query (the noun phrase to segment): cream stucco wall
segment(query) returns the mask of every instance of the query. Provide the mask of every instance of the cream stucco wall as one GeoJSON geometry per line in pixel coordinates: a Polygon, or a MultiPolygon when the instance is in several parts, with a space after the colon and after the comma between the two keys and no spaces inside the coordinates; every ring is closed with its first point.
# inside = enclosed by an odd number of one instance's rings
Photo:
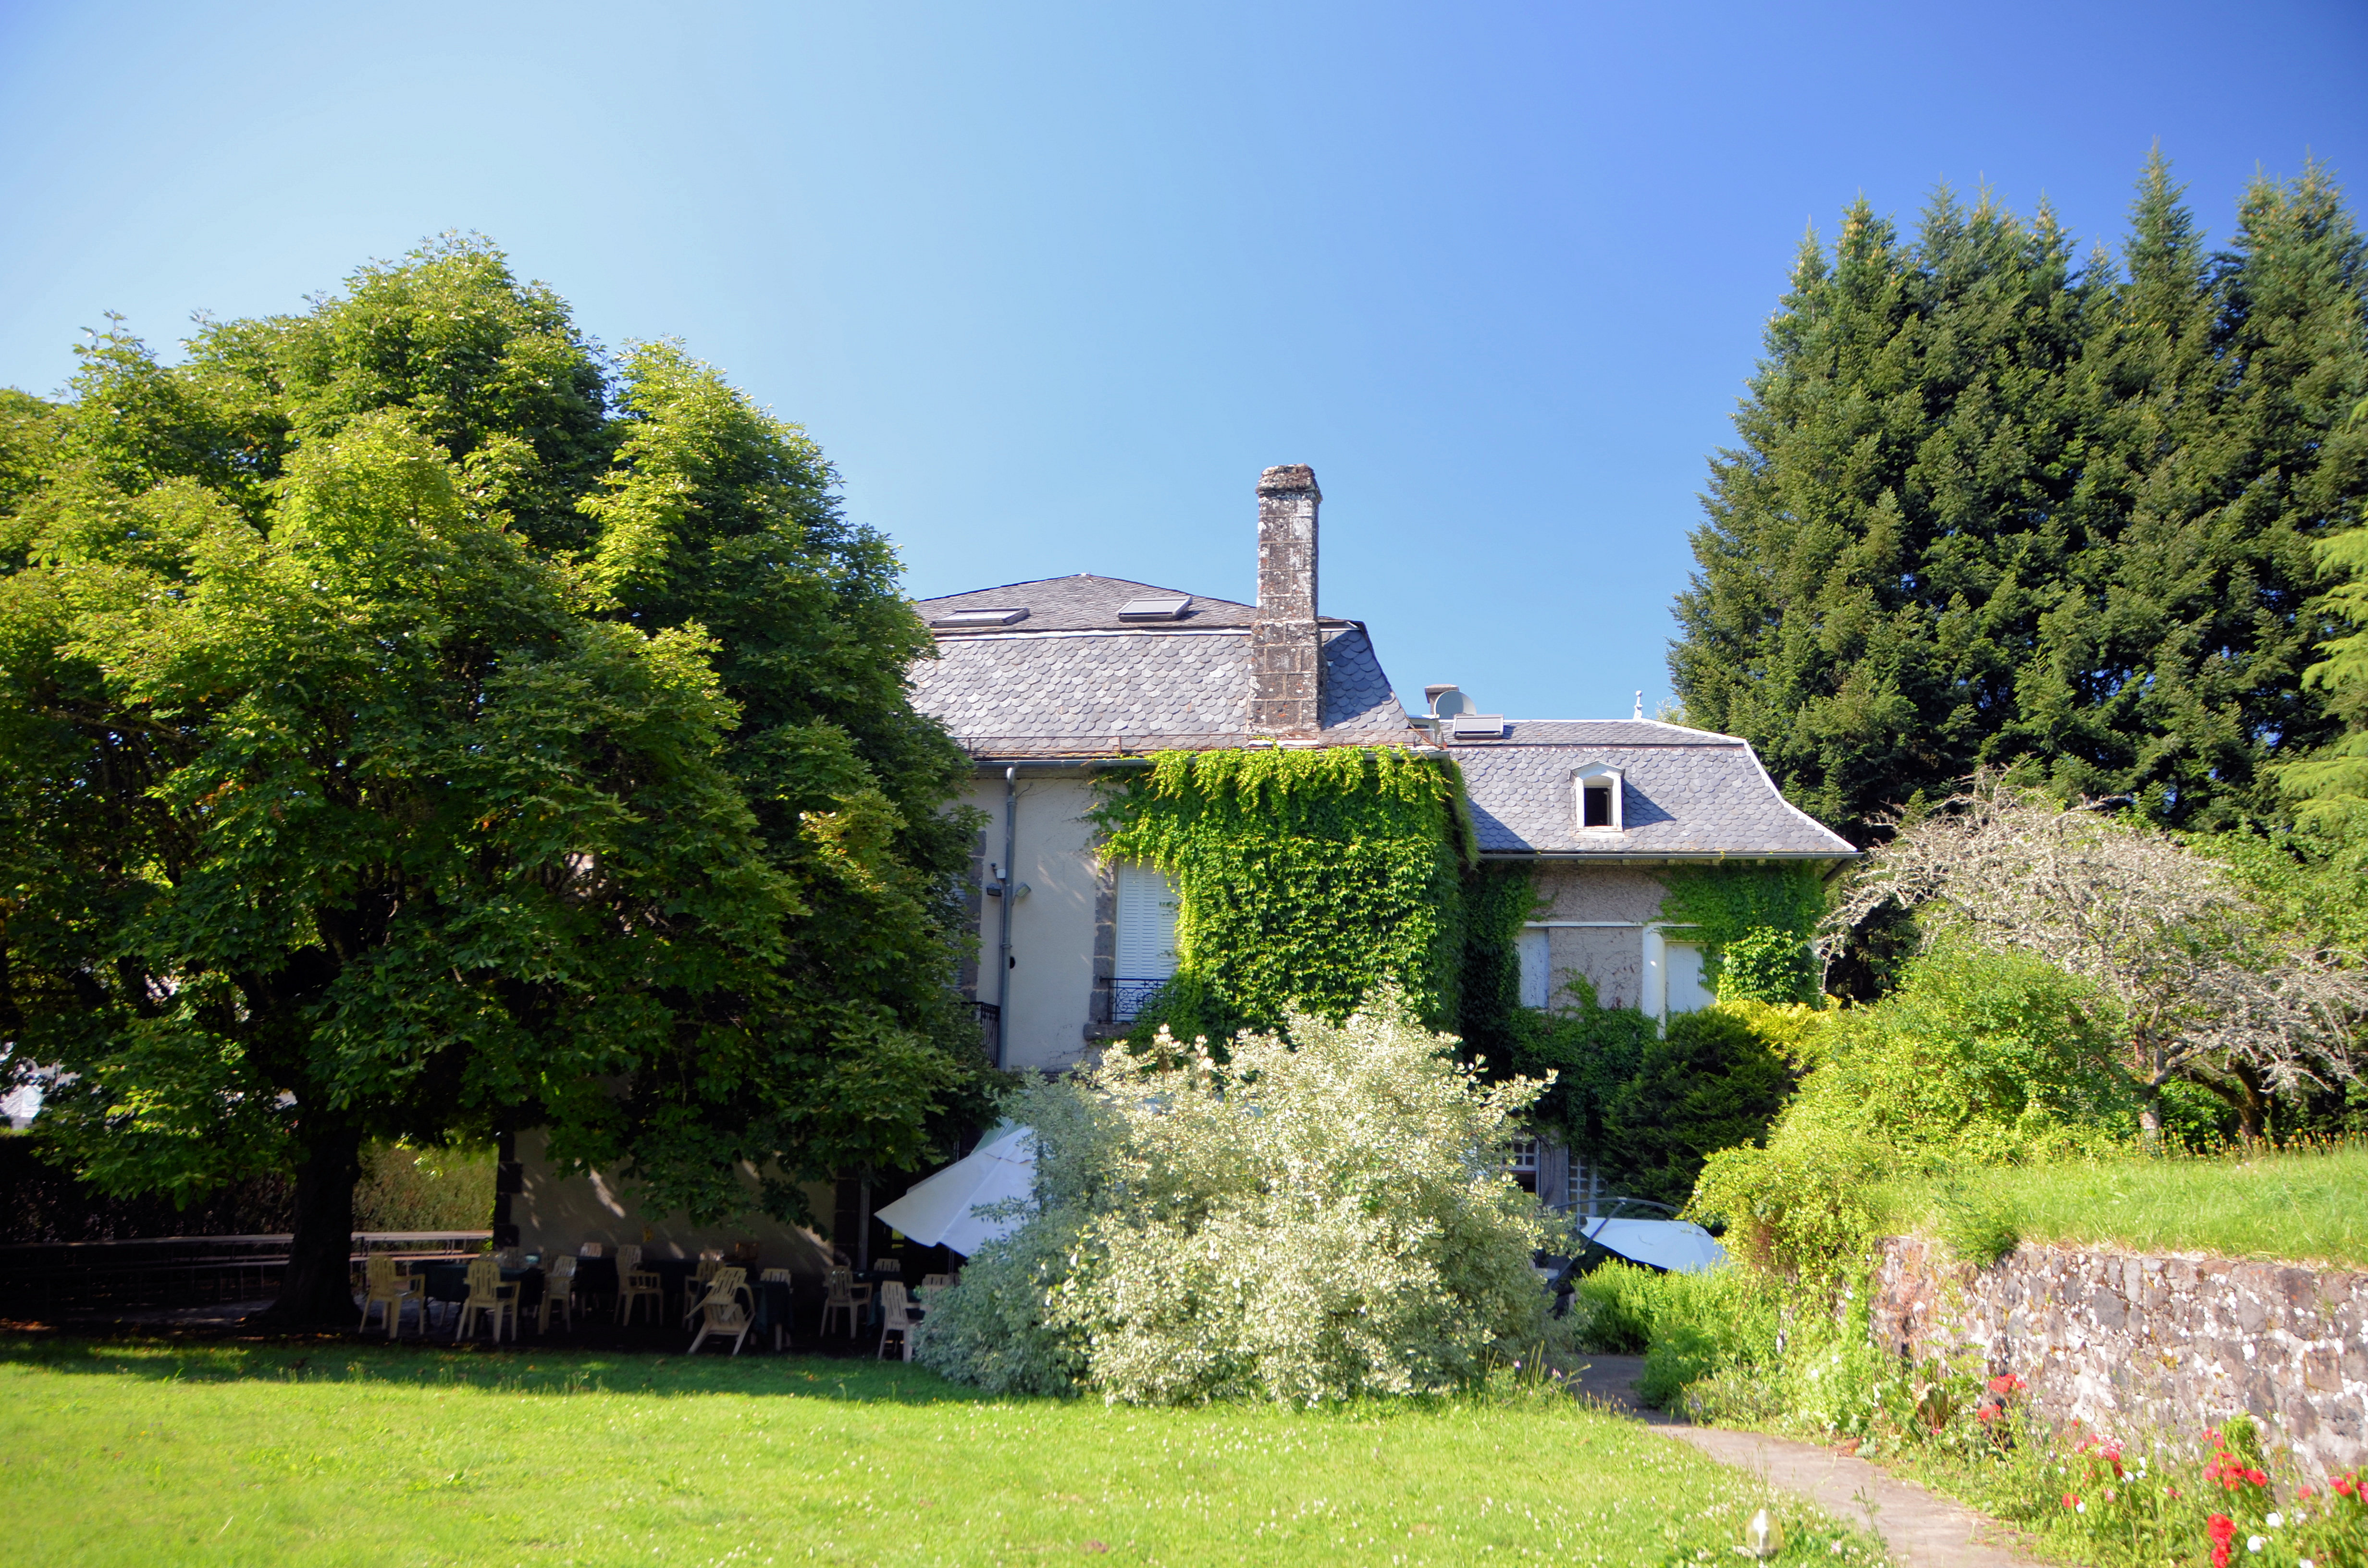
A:
{"type": "MultiPolygon", "coordinates": [[[[1107,917],[1106,874],[1097,863],[1095,830],[1085,817],[1096,801],[1090,782],[1082,774],[1034,775],[1022,771],[1016,783],[1017,843],[1011,880],[1029,888],[1013,904],[1008,1000],[1003,1021],[1003,1066],[1056,1072],[1076,1064],[1088,1051],[1086,1029],[1093,1020],[1099,923],[1107,917]]],[[[967,801],[987,814],[985,860],[998,863],[1004,855],[1006,786],[999,773],[985,773],[973,784],[967,801]]],[[[995,971],[999,933],[996,900],[982,900],[978,1001],[992,1004],[997,997],[995,971]]]]}

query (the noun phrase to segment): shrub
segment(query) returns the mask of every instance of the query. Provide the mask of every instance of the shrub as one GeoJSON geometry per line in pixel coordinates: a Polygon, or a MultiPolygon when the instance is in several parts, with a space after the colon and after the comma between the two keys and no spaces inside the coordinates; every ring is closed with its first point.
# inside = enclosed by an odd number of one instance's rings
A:
{"type": "Polygon", "coordinates": [[[1116,1402],[1173,1403],[1246,1396],[1305,1405],[1361,1395],[1445,1392],[1479,1385],[1492,1358],[1530,1353],[1552,1333],[1530,1261],[1544,1233],[1534,1203],[1505,1173],[1516,1119],[1543,1086],[1528,1079],[1486,1085],[1454,1058],[1454,1040],[1423,1031],[1389,1000],[1340,1024],[1293,1015],[1288,1039],[1243,1033],[1224,1063],[1162,1035],[1149,1057],[1116,1057],[1072,1078],[1028,1086],[1006,1108],[1038,1132],[1039,1169],[1031,1218],[1014,1235],[977,1255],[918,1336],[919,1359],[959,1381],[1014,1388],[1061,1377],[1116,1402]]]}
{"type": "Polygon", "coordinates": [[[1748,1019],[1721,1006],[1670,1018],[1664,1036],[1645,1041],[1635,1074],[1612,1095],[1606,1119],[1606,1160],[1630,1195],[1683,1206],[1708,1154],[1762,1140],[1793,1086],[1793,1073],[1748,1019]]]}

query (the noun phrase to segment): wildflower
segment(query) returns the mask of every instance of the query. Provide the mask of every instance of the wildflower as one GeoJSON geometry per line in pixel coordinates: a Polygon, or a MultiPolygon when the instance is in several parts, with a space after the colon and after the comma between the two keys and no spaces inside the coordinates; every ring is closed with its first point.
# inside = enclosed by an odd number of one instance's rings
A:
{"type": "Polygon", "coordinates": [[[2248,1548],[2249,1552],[2257,1553],[2262,1551],[2267,1543],[2265,1537],[2257,1534],[2248,1537],[2248,1548]]]}
{"type": "Polygon", "coordinates": [[[2068,1509],[2076,1509],[2078,1505],[2078,1500],[2073,1494],[2066,1493],[2062,1499],[2063,1506],[2068,1509]]]}
{"type": "Polygon", "coordinates": [[[2284,1522],[2283,1515],[2279,1512],[2272,1511],[2266,1516],[2265,1523],[2268,1528],[2274,1529],[2281,1528],[2284,1522]]]}
{"type": "Polygon", "coordinates": [[[2214,1544],[2210,1559],[2214,1568],[2228,1568],[2230,1558],[2229,1547],[2237,1528],[2233,1520],[2225,1515],[2214,1514],[2208,1518],[2207,1532],[2214,1544]]]}

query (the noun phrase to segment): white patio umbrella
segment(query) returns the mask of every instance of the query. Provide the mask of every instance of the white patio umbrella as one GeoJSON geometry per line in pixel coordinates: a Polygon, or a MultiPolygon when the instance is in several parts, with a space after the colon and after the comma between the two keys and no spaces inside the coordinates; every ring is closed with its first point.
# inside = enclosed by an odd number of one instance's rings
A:
{"type": "Polygon", "coordinates": [[[1626,1258],[1668,1271],[1691,1273],[1706,1270],[1726,1260],[1720,1243],[1701,1227],[1685,1221],[1620,1219],[1581,1221],[1581,1233],[1606,1249],[1626,1258]]]}
{"type": "Polygon", "coordinates": [[[1007,1125],[996,1129],[970,1154],[916,1184],[902,1197],[877,1210],[876,1218],[923,1244],[942,1244],[966,1257],[986,1242],[1009,1234],[1023,1221],[1019,1217],[982,1218],[974,1210],[1031,1196],[1036,1139],[1030,1127],[1007,1125]]]}

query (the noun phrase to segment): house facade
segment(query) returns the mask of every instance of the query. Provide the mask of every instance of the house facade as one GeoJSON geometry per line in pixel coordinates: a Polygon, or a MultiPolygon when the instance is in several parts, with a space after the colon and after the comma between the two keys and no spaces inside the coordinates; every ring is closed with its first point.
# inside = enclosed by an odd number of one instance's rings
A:
{"type": "MultiPolygon", "coordinates": [[[[1686,862],[1843,861],[1852,846],[1785,802],[1744,740],[1650,721],[1514,721],[1480,713],[1458,687],[1428,686],[1421,713],[1400,703],[1365,624],[1320,610],[1320,494],[1310,469],[1269,468],[1257,484],[1258,602],[1247,605],[1124,579],[1085,574],[985,588],[918,602],[938,653],[911,672],[916,707],[941,722],[974,764],[965,798],[987,821],[975,844],[969,897],[977,943],[961,975],[999,1066],[1046,1073],[1064,1072],[1128,1030],[1140,1006],[1176,971],[1176,896],[1157,869],[1105,858],[1092,817],[1102,778],[1168,750],[1404,746],[1451,756],[1462,770],[1482,859],[1526,862],[1543,905],[1520,937],[1522,1001],[1554,1007],[1582,976],[1606,1006],[1634,1006],[1659,1017],[1707,1005],[1702,947],[1662,918],[1663,872],[1686,862]]],[[[661,1255],[754,1239],[769,1262],[810,1271],[824,1266],[828,1246],[813,1233],[755,1218],[702,1229],[644,1214],[602,1176],[560,1176],[541,1161],[539,1134],[519,1135],[520,1188],[510,1208],[526,1247],[571,1247],[580,1240],[640,1241],[661,1255]]],[[[860,1256],[876,1243],[870,1190],[811,1194],[860,1256]]],[[[1538,1146],[1524,1173],[1547,1202],[1573,1196],[1588,1180],[1559,1148],[1538,1146]]]]}
{"type": "Polygon", "coordinates": [[[1098,778],[1166,749],[1399,745],[1444,752],[1462,768],[1483,859],[1527,861],[1545,906],[1521,936],[1523,1001],[1552,1007],[1584,976],[1606,1006],[1635,1006],[1657,1016],[1707,1005],[1701,946],[1661,921],[1662,869],[1688,861],[1842,861],[1852,846],[1784,801],[1745,741],[1650,721],[1512,721],[1478,713],[1458,687],[1429,686],[1421,714],[1400,704],[1363,622],[1321,613],[1318,592],[1320,492],[1307,468],[1268,469],[1258,485],[1258,603],[1249,606],[1122,579],[1084,574],[982,589],[920,602],[939,653],[913,673],[917,705],[941,721],[975,762],[967,801],[988,816],[974,856],[979,960],[964,975],[1003,1066],[1060,1072],[1127,1030],[1138,1006],[1174,971],[1175,897],[1156,869],[1101,859],[1091,819],[1098,778]]]}

